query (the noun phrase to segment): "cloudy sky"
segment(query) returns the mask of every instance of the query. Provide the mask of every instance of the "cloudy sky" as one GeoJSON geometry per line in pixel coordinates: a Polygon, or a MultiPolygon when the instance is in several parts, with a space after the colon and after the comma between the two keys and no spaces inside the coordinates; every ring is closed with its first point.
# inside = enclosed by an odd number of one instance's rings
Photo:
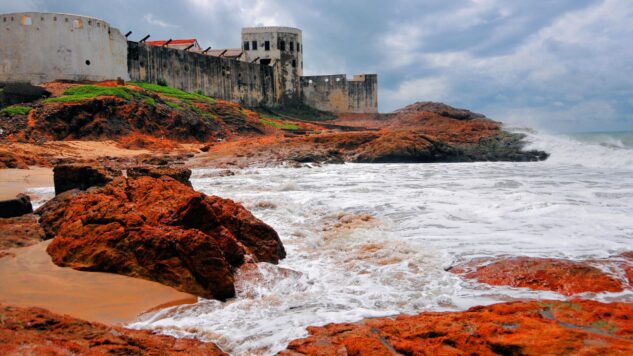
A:
{"type": "Polygon", "coordinates": [[[132,40],[151,34],[153,39],[196,37],[202,46],[239,47],[241,26],[285,25],[302,28],[304,32],[306,74],[379,73],[381,111],[389,111],[419,100],[439,101],[480,112],[501,121],[555,132],[633,130],[633,0],[316,0],[110,0],[106,1],[74,0],[0,0],[0,12],[33,10],[77,13],[102,18],[124,32],[133,31],[132,40]]]}

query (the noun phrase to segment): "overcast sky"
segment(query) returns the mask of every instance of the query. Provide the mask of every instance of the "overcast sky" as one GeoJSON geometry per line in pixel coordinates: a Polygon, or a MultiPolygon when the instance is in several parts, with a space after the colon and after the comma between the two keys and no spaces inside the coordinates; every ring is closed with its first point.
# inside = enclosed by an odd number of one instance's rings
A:
{"type": "Polygon", "coordinates": [[[101,18],[124,32],[133,31],[132,40],[151,33],[152,39],[197,37],[202,47],[239,47],[241,26],[285,25],[303,29],[305,74],[379,73],[379,109],[385,113],[416,101],[439,101],[480,112],[504,122],[560,132],[587,131],[633,130],[633,0],[288,0],[115,0],[101,1],[79,0],[0,0],[0,12],[25,11],[29,10],[76,13],[101,18]]]}

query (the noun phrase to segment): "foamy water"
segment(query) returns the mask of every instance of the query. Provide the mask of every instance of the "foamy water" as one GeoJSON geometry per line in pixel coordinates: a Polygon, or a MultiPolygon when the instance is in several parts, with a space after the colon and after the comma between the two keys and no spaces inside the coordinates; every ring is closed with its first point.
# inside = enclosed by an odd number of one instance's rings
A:
{"type": "MultiPolygon", "coordinates": [[[[278,265],[259,264],[259,278],[241,275],[237,279],[238,297],[226,303],[201,299],[196,305],[174,307],[146,316],[130,327],[145,328],[180,337],[195,337],[216,343],[232,355],[271,354],[285,348],[290,340],[306,336],[305,327],[333,322],[357,321],[362,318],[435,310],[461,310],[471,306],[522,298],[564,298],[556,293],[488,286],[464,280],[444,270],[452,264],[479,256],[522,255],[579,259],[608,256],[631,249],[633,238],[633,151],[625,148],[585,143],[553,136],[532,135],[533,147],[552,152],[550,161],[536,163],[395,164],[387,165],[349,164],[310,168],[272,168],[239,170],[235,176],[218,177],[213,170],[196,170],[192,181],[196,190],[237,200],[278,231],[289,255],[278,265]]],[[[584,296],[599,300],[633,300],[632,292],[584,296]]]]}

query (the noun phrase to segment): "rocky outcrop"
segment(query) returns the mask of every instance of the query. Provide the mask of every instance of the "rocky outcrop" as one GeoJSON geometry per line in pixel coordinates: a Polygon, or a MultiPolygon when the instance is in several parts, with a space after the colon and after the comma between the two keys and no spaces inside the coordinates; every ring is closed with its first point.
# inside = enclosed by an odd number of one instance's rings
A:
{"type": "Polygon", "coordinates": [[[466,278],[473,279],[491,285],[499,285],[553,291],[565,295],[572,295],[587,292],[619,292],[624,289],[620,281],[588,263],[565,260],[546,258],[514,257],[496,260],[476,266],[471,265],[457,266],[450,269],[451,272],[461,274],[466,278]]]}
{"type": "Polygon", "coordinates": [[[89,322],[52,313],[46,310],[38,308],[26,308],[0,305],[0,354],[6,355],[161,355],[227,355],[212,343],[205,343],[191,339],[173,337],[153,334],[148,331],[138,331],[89,322]]]}
{"type": "Polygon", "coordinates": [[[32,214],[28,214],[17,217],[9,218],[0,218],[0,251],[12,248],[17,248],[30,246],[42,241],[45,235],[43,230],[38,223],[38,220],[36,216],[32,214]]]}
{"type": "Polygon", "coordinates": [[[592,301],[563,302],[559,301],[532,301],[507,303],[472,308],[463,312],[428,312],[413,316],[367,319],[357,323],[331,324],[321,327],[308,327],[309,337],[290,342],[286,351],[279,355],[392,355],[396,354],[411,355],[545,355],[579,355],[629,354],[633,352],[633,305],[622,303],[605,304],[592,301]]]}
{"type": "Polygon", "coordinates": [[[445,104],[436,102],[417,102],[407,106],[396,111],[395,114],[411,113],[428,112],[440,115],[441,116],[458,120],[486,119],[485,115],[472,112],[468,110],[455,108],[445,104]]]}
{"type": "Polygon", "coordinates": [[[7,200],[0,200],[0,218],[8,218],[20,216],[25,214],[29,214],[33,212],[32,203],[31,205],[30,197],[24,194],[19,194],[15,198],[7,200]]]}
{"type": "Polygon", "coordinates": [[[54,177],[55,193],[58,194],[75,189],[85,190],[93,186],[102,186],[110,182],[116,177],[121,175],[120,171],[114,170],[100,165],[96,163],[89,164],[81,163],[72,163],[68,164],[63,164],[55,166],[53,170],[54,177]]]}
{"type": "Polygon", "coordinates": [[[232,268],[242,265],[248,255],[250,260],[276,263],[285,256],[284,248],[276,232],[241,206],[233,201],[196,192],[190,187],[168,177],[154,178],[143,176],[135,179],[119,177],[103,187],[90,189],[85,192],[71,191],[58,196],[39,209],[40,221],[48,237],[54,237],[47,250],[56,265],[83,270],[117,273],[152,280],[206,298],[225,299],[234,296],[234,281],[232,268]]]}
{"type": "Polygon", "coordinates": [[[157,167],[147,166],[138,166],[127,169],[127,176],[131,178],[137,178],[143,176],[147,176],[157,178],[164,176],[170,177],[184,184],[191,186],[190,178],[192,173],[190,169],[183,167],[173,167],[161,166],[157,167]]]}

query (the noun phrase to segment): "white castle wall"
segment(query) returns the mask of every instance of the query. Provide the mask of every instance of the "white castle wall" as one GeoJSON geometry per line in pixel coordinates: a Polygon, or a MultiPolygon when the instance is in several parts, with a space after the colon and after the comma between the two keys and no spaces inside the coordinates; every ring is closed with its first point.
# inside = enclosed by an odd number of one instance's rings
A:
{"type": "Polygon", "coordinates": [[[129,78],[127,66],[127,41],[120,31],[101,20],[89,17],[66,14],[27,12],[0,15],[0,81],[29,81],[34,84],[57,80],[96,81],[120,78],[125,80],[129,78]]]}

